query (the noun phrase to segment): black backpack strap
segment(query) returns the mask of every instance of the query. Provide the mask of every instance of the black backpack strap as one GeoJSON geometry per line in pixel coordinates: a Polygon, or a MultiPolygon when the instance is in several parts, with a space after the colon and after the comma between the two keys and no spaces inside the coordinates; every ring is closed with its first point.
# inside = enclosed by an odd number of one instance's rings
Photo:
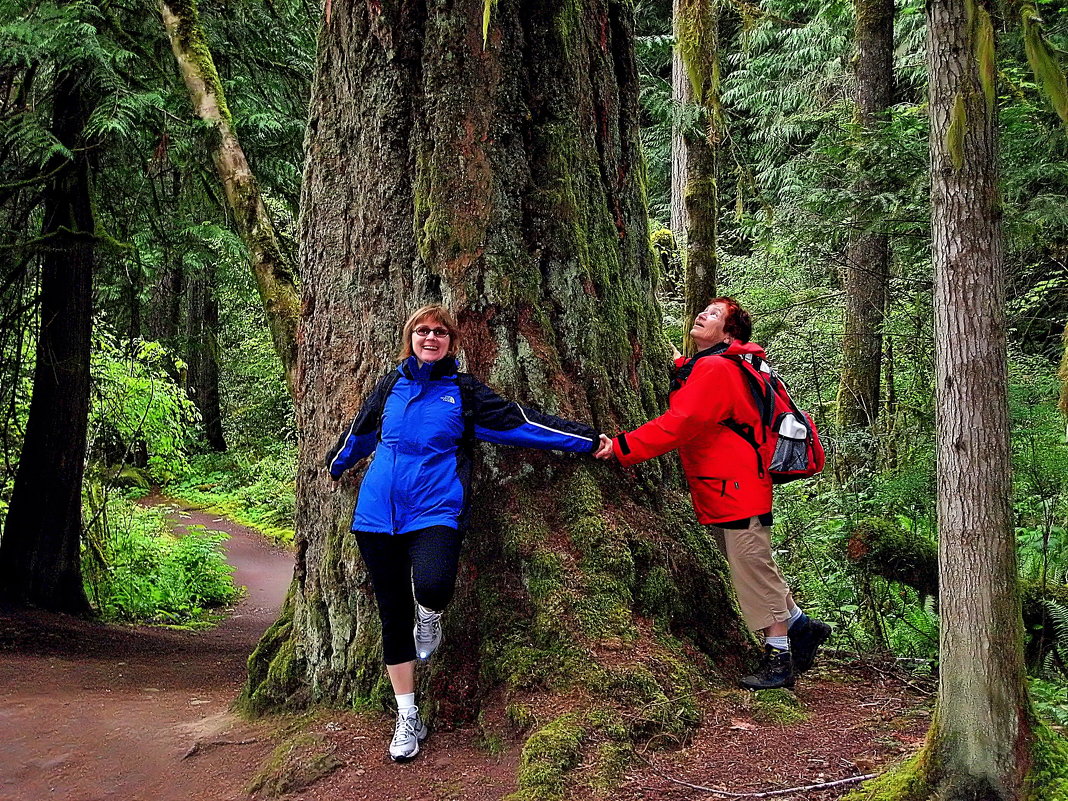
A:
{"type": "Polygon", "coordinates": [[[752,446],[756,455],[758,475],[763,478],[765,474],[765,470],[759,444],[756,438],[754,429],[751,425],[738,422],[732,418],[725,419],[720,423],[739,436],[752,446]]]}
{"type": "Polygon", "coordinates": [[[457,373],[457,383],[461,399],[461,407],[463,422],[463,433],[460,444],[467,449],[471,449],[476,441],[474,429],[476,395],[475,388],[476,379],[470,373],[457,373]]]}
{"type": "Polygon", "coordinates": [[[771,425],[774,411],[775,387],[773,383],[776,379],[773,372],[769,374],[769,381],[764,381],[755,374],[760,372],[760,365],[763,361],[757,356],[750,353],[745,356],[727,355],[723,356],[736,364],[743,374],[754,401],[760,420],[765,428],[771,425]],[[752,365],[753,370],[748,369],[743,362],[747,362],[752,365]]]}
{"type": "Polygon", "coordinates": [[[400,372],[394,368],[389,375],[383,377],[377,390],[380,405],[377,411],[378,422],[377,423],[377,439],[381,442],[383,420],[385,403],[389,395],[400,376],[400,372]]]}

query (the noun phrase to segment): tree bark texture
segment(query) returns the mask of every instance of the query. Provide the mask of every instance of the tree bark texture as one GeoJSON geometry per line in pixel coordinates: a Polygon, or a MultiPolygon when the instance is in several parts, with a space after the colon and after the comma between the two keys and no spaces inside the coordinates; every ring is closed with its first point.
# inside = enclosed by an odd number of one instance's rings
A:
{"type": "Polygon", "coordinates": [[[212,290],[215,282],[213,266],[205,266],[199,274],[191,276],[188,282],[185,345],[187,366],[186,375],[186,392],[201,414],[201,428],[207,443],[216,452],[226,451],[226,444],[222,426],[222,415],[220,405],[218,347],[219,314],[217,301],[212,290]]]}
{"type": "Polygon", "coordinates": [[[208,145],[239,234],[249,251],[252,269],[266,316],[274,347],[282,363],[290,391],[294,391],[300,298],[294,279],[295,268],[283,249],[233,125],[220,80],[201,30],[195,0],[173,0],[160,5],[164,24],[181,73],[198,117],[214,126],[208,145]]]}
{"type": "Polygon", "coordinates": [[[90,197],[90,167],[82,136],[90,112],[79,77],[70,71],[56,75],[52,130],[58,141],[75,154],[71,160],[58,156],[47,168],[53,175],[45,194],[41,254],[40,326],[31,402],[24,443],[0,546],[0,601],[73,614],[89,614],[90,608],[83,589],[80,559],[81,495],[87,435],[90,379],[89,375],[95,230],[90,197]]]}
{"type": "Polygon", "coordinates": [[[672,132],[671,202],[670,211],[670,226],[676,247],[681,255],[685,253],[688,222],[685,201],[685,191],[688,173],[687,158],[687,147],[682,124],[683,110],[691,101],[690,82],[678,43],[680,38],[680,6],[683,0],[673,0],[673,32],[676,44],[673,49],[672,64],[672,96],[674,107],[674,122],[672,132]]]}
{"type": "Polygon", "coordinates": [[[935,276],[935,327],[940,614],[940,677],[937,709],[926,747],[931,755],[932,783],[941,798],[1020,799],[1030,765],[1031,721],[1023,659],[1021,618],[1011,501],[1011,471],[1007,403],[1007,363],[1004,311],[1002,215],[998,189],[994,71],[994,27],[986,6],[949,0],[933,0],[927,4],[933,257],[935,276]]]}
{"type": "Polygon", "coordinates": [[[179,332],[181,319],[181,299],[183,291],[183,274],[180,266],[171,266],[163,269],[152,289],[151,296],[151,304],[146,317],[147,333],[150,338],[172,347],[179,332]]]}
{"type": "MultiPolygon", "coordinates": [[[[630,3],[604,0],[501,0],[495,7],[485,50],[481,30],[483,0],[444,2],[334,4],[321,30],[303,189],[301,279],[305,294],[297,401],[299,444],[296,577],[289,606],[252,658],[245,702],[252,710],[317,701],[341,705],[384,689],[375,607],[349,528],[357,478],[329,481],[321,459],[376,380],[394,365],[400,327],[412,309],[439,299],[458,314],[466,368],[508,397],[612,431],[638,424],[662,409],[669,362],[660,327],[643,196],[630,3]]],[[[736,670],[746,642],[729,599],[721,561],[680,494],[675,459],[661,459],[630,474],[587,458],[481,446],[472,489],[472,515],[456,598],[446,616],[446,640],[420,679],[440,723],[465,723],[506,694],[539,689],[616,686],[625,695],[623,676],[641,675],[646,692],[663,698],[707,655],[736,670]]]]}
{"type": "MultiPolygon", "coordinates": [[[[870,213],[859,213],[846,252],[843,362],[838,401],[838,424],[844,430],[872,428],[879,414],[882,336],[890,262],[889,241],[887,235],[867,230],[870,213]]],[[[894,36],[894,0],[855,0],[855,54],[853,63],[856,86],[856,119],[861,139],[875,138],[893,100],[894,74],[893,48],[894,36]]],[[[853,189],[860,204],[866,204],[884,188],[870,174],[872,169],[882,172],[862,144],[859,162],[860,176],[853,189]]]]}
{"type": "MultiPolygon", "coordinates": [[[[685,247],[682,251],[686,269],[684,330],[688,331],[697,315],[717,293],[718,273],[719,153],[722,119],[719,101],[719,5],[701,0],[680,0],[677,10],[677,50],[681,53],[690,84],[690,93],[699,110],[699,125],[692,130],[684,131],[685,163],[686,170],[684,196],[686,226],[685,247]]],[[[683,352],[692,353],[694,349],[687,333],[683,352]]]]}

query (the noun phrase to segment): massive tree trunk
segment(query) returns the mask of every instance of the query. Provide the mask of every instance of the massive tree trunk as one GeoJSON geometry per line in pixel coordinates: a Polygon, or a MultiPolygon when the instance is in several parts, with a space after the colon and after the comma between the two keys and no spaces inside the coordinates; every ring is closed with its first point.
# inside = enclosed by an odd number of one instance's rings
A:
{"type": "Polygon", "coordinates": [[[81,138],[90,110],[84,98],[81,77],[70,71],[56,75],[52,130],[58,141],[74,154],[72,158],[56,157],[46,169],[52,176],[45,194],[41,254],[40,327],[31,403],[24,442],[0,548],[0,601],[81,615],[90,612],[82,584],[80,558],[81,502],[89,403],[89,368],[95,231],[91,204],[88,153],[81,138]]]}
{"type": "Polygon", "coordinates": [[[207,443],[214,451],[221,452],[227,449],[222,427],[219,384],[218,343],[217,335],[219,326],[218,304],[212,289],[215,283],[215,271],[213,267],[206,265],[198,274],[191,276],[188,282],[186,328],[185,338],[187,366],[186,377],[186,391],[200,413],[202,423],[201,428],[207,443]]]}
{"type": "MultiPolygon", "coordinates": [[[[314,702],[345,705],[384,689],[376,612],[349,527],[356,479],[330,482],[321,458],[378,377],[393,367],[401,322],[419,304],[440,298],[459,314],[466,367],[505,395],[612,431],[641,422],[662,410],[668,361],[655,298],[642,195],[631,6],[623,1],[500,0],[483,49],[481,0],[450,3],[334,4],[321,31],[303,190],[301,279],[304,293],[297,409],[299,444],[296,578],[286,610],[252,657],[245,704],[254,710],[314,702]]],[[[703,651],[728,671],[737,670],[747,642],[729,600],[721,561],[682,496],[674,457],[627,474],[584,458],[482,446],[476,465],[471,523],[456,601],[446,615],[446,642],[422,674],[423,706],[431,703],[438,725],[473,721],[482,709],[539,690],[549,722],[563,707],[575,712],[550,724],[582,740],[589,705],[601,705],[624,730],[682,730],[694,720],[685,692],[709,666],[703,651]],[[615,710],[620,703],[643,708],[637,718],[624,721],[615,710]],[[578,692],[563,706],[558,693],[578,692]]],[[[541,763],[533,753],[519,786],[530,787],[541,763]]],[[[551,778],[565,767],[545,767],[551,778]]]]}
{"type": "Polygon", "coordinates": [[[1012,511],[1003,274],[1003,246],[996,143],[995,32],[988,5],[932,0],[927,5],[930,118],[930,152],[935,328],[939,550],[940,662],[938,704],[924,748],[912,767],[916,774],[910,782],[896,784],[898,797],[916,798],[1002,800],[1046,797],[1032,783],[1065,775],[1064,746],[1040,740],[1048,735],[1035,724],[1027,693],[1012,511]]]}
{"type": "MultiPolygon", "coordinates": [[[[719,150],[722,121],[719,99],[719,39],[720,9],[718,4],[704,0],[679,0],[675,23],[677,47],[688,75],[691,96],[697,107],[699,123],[693,130],[684,130],[685,164],[685,182],[684,195],[686,230],[683,253],[686,269],[684,330],[688,331],[695,317],[717,293],[718,272],[719,150]]],[[[686,334],[684,351],[691,354],[695,348],[686,334]]]]}
{"type": "MultiPolygon", "coordinates": [[[[871,212],[864,208],[857,216],[846,254],[845,281],[845,302],[842,373],[838,397],[838,424],[844,431],[868,429],[873,426],[879,413],[883,323],[890,261],[889,241],[886,235],[870,230],[871,212]]],[[[856,84],[856,117],[863,138],[875,138],[892,102],[894,82],[893,60],[894,0],[855,0],[855,44],[854,69],[856,84]]],[[[879,180],[871,176],[871,172],[884,173],[885,168],[873,162],[872,154],[862,144],[858,166],[860,175],[853,189],[863,206],[883,189],[879,180]]],[[[870,444],[863,454],[851,454],[853,463],[871,461],[875,450],[870,444]]]]}
{"type": "Polygon", "coordinates": [[[250,254],[251,267],[265,312],[275,351],[282,363],[290,391],[294,390],[296,378],[297,327],[300,310],[300,299],[294,278],[294,266],[283,249],[233,125],[219,78],[202,32],[195,0],[172,0],[161,5],[164,24],[181,73],[198,116],[214,128],[208,145],[238,231],[250,254]]]}

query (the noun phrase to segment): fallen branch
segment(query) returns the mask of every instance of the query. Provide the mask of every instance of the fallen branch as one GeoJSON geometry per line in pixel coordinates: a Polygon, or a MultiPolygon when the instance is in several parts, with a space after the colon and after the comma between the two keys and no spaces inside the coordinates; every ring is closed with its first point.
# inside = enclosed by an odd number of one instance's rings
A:
{"type": "Polygon", "coordinates": [[[862,782],[875,777],[879,774],[867,774],[843,779],[797,787],[757,792],[739,793],[734,793],[691,783],[671,776],[663,771],[639,754],[636,754],[648,765],[663,778],[680,785],[729,798],[743,799],[754,798],[764,798],[801,792],[824,789],[862,782]]]}
{"type": "Polygon", "coordinates": [[[209,750],[222,745],[243,745],[252,744],[258,742],[258,738],[253,738],[238,741],[228,740],[197,741],[181,759],[185,760],[198,753],[209,750]]]}

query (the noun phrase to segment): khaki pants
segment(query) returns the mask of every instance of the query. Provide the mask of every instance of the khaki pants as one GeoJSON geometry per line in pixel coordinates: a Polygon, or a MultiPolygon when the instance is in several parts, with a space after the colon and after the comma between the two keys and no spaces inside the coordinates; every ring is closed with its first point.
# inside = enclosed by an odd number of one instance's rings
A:
{"type": "Polygon", "coordinates": [[[770,538],[771,528],[761,524],[758,517],[752,517],[746,529],[722,529],[714,527],[715,538],[721,542],[729,565],[732,581],[745,623],[753,631],[762,630],[777,622],[784,622],[789,619],[791,610],[795,605],[792,595],[772,555],[770,538]]]}

